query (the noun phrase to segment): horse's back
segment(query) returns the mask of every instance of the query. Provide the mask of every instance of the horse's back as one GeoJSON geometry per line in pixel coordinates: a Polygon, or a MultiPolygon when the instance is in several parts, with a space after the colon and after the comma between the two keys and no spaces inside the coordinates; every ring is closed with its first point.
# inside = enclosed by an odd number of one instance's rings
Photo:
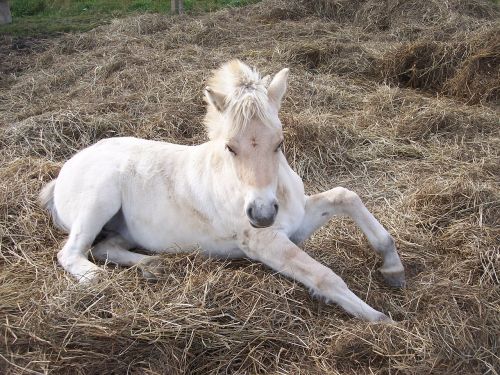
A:
{"type": "Polygon", "coordinates": [[[154,166],[159,164],[159,155],[174,154],[186,147],[177,145],[129,137],[105,139],[79,152],[64,164],[56,181],[54,189],[54,206],[65,227],[70,228],[77,217],[93,207],[89,206],[99,207],[108,214],[115,214],[111,211],[119,210],[122,206],[123,190],[129,182],[138,180],[154,170],[154,166]]]}
{"type": "Polygon", "coordinates": [[[189,147],[180,145],[142,139],[131,137],[121,137],[104,139],[80,151],[65,163],[59,175],[58,180],[65,178],[67,174],[75,174],[75,179],[80,180],[88,174],[97,173],[93,177],[99,179],[102,177],[106,179],[111,178],[116,174],[122,174],[126,175],[135,165],[146,164],[152,165],[162,161],[161,159],[169,158],[169,154],[173,155],[189,147]]]}

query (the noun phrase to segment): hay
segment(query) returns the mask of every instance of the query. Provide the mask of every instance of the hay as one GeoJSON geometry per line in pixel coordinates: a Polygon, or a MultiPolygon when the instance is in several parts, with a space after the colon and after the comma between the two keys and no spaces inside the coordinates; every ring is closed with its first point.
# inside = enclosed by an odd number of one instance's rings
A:
{"type": "Polygon", "coordinates": [[[477,135],[482,137],[494,133],[498,129],[499,121],[497,112],[484,107],[464,106],[456,106],[456,102],[443,98],[430,98],[419,95],[415,95],[413,91],[393,89],[382,85],[379,90],[367,98],[362,117],[359,121],[360,125],[373,128],[373,123],[384,121],[386,127],[376,130],[384,130],[381,134],[408,140],[424,142],[431,139],[438,140],[472,141],[477,135]]]}
{"type": "Polygon", "coordinates": [[[214,374],[218,373],[309,374],[472,374],[499,373],[500,293],[499,287],[500,147],[498,96],[498,9],[488,1],[333,1],[267,1],[248,7],[195,16],[170,17],[144,15],[117,20],[89,32],[40,41],[3,38],[0,43],[0,216],[0,373],[61,373],[214,374]],[[223,262],[196,255],[164,255],[165,276],[155,284],[144,280],[136,269],[106,267],[109,277],[89,288],[78,287],[57,264],[55,255],[65,239],[35,202],[40,187],[57,175],[63,161],[78,150],[106,137],[129,135],[195,145],[206,139],[201,122],[204,112],[202,90],[211,70],[231,58],[240,58],[269,74],[291,65],[290,88],[281,113],[286,140],[284,149],[292,166],[301,174],[310,193],[341,184],[356,191],[394,236],[408,273],[408,287],[400,291],[387,288],[376,270],[380,262],[350,220],[335,219],[305,244],[306,251],[341,275],[356,293],[400,322],[396,325],[373,325],[350,318],[338,308],[312,297],[303,286],[246,260],[223,262]]]}
{"type": "Polygon", "coordinates": [[[398,29],[411,27],[416,32],[437,26],[442,29],[452,27],[458,30],[458,26],[462,26],[466,29],[472,29],[485,20],[493,20],[498,14],[498,9],[489,0],[427,0],[423,3],[417,0],[390,0],[386,1],[372,0],[316,0],[304,2],[319,16],[328,18],[340,22],[353,23],[369,30],[386,30],[390,29],[394,31],[398,29]]]}
{"type": "Polygon", "coordinates": [[[335,72],[340,75],[346,76],[351,75],[369,75],[371,71],[373,60],[372,56],[357,43],[350,43],[344,40],[332,40],[332,38],[321,38],[321,39],[303,43],[298,45],[292,42],[282,47],[287,50],[289,57],[290,64],[298,63],[308,70],[315,72],[335,72]]]}
{"type": "Polygon", "coordinates": [[[487,101],[498,102],[500,86],[500,75],[498,67],[500,63],[500,27],[496,26],[482,30],[478,30],[472,34],[458,34],[452,41],[440,42],[424,39],[404,44],[389,52],[381,59],[380,70],[383,76],[388,82],[404,87],[409,87],[447,94],[467,99],[468,103],[475,104],[487,101]]]}
{"type": "Polygon", "coordinates": [[[492,30],[488,30],[480,34],[475,36],[471,43],[472,50],[470,54],[458,67],[454,76],[445,83],[443,88],[445,92],[456,96],[466,98],[470,104],[480,103],[490,101],[498,103],[500,99],[500,72],[498,68],[500,64],[500,26],[492,30]]]}

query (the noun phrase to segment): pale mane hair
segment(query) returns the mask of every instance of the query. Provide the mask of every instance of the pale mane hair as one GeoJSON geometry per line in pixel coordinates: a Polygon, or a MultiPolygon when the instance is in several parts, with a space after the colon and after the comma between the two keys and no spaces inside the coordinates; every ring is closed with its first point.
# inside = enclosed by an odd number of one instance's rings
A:
{"type": "Polygon", "coordinates": [[[272,126],[273,122],[270,119],[270,115],[267,91],[267,87],[269,83],[269,76],[262,78],[257,70],[250,67],[239,60],[232,60],[216,70],[208,82],[208,87],[217,92],[225,95],[225,105],[222,113],[218,111],[216,107],[207,100],[207,111],[204,122],[210,139],[215,139],[223,137],[230,138],[240,133],[254,117],[258,117],[266,126],[272,126]]]}

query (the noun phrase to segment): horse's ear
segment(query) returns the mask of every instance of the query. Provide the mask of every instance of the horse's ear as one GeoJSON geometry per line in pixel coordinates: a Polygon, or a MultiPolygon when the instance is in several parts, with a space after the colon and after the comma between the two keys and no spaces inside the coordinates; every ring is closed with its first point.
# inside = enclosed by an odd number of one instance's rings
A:
{"type": "Polygon", "coordinates": [[[275,104],[278,110],[280,108],[282,99],[287,89],[287,80],[289,72],[288,68],[283,69],[275,75],[270,84],[268,90],[268,96],[271,102],[275,104]]]}
{"type": "Polygon", "coordinates": [[[223,94],[219,92],[215,91],[211,88],[207,86],[204,91],[207,102],[211,104],[220,112],[221,112],[225,109],[226,105],[226,96],[223,94]]]}

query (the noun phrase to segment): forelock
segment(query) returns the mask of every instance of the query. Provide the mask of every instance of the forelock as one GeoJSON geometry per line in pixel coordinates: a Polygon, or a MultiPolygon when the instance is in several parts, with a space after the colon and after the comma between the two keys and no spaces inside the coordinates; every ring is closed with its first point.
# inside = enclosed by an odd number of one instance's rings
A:
{"type": "MultiPolygon", "coordinates": [[[[271,114],[269,106],[266,86],[267,80],[261,78],[259,72],[238,60],[234,60],[225,64],[215,72],[208,84],[212,89],[225,95],[226,99],[226,105],[224,114],[231,125],[230,129],[225,129],[228,137],[232,137],[244,130],[252,119],[256,117],[260,119],[262,123],[270,126],[274,123],[271,118],[271,114]]],[[[212,124],[213,121],[207,121],[208,117],[207,115],[206,122],[208,129],[212,134],[212,126],[220,126],[220,124],[212,124]]]]}

